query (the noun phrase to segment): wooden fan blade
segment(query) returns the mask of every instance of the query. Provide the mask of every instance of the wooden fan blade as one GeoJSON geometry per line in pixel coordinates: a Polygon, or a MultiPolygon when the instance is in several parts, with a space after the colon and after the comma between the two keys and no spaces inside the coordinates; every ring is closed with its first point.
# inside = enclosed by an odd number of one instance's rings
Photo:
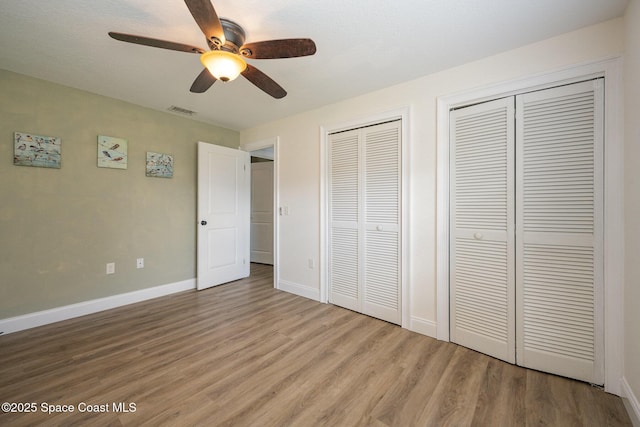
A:
{"type": "Polygon", "coordinates": [[[196,78],[191,86],[190,91],[194,93],[202,93],[206,91],[214,84],[217,79],[212,75],[210,73],[206,67],[196,78]]]}
{"type": "Polygon", "coordinates": [[[316,51],[316,46],[312,39],[305,38],[298,39],[285,39],[257,42],[244,44],[240,49],[240,53],[247,58],[256,59],[263,59],[286,58],[314,55],[316,51]]]}
{"type": "Polygon", "coordinates": [[[185,44],[156,39],[142,36],[113,32],[107,33],[113,38],[120,41],[143,45],[171,50],[202,54],[204,50],[198,47],[185,44]]]}
{"type": "Polygon", "coordinates": [[[241,73],[245,78],[262,90],[273,97],[279,99],[284,97],[288,94],[282,87],[261,71],[249,64],[247,64],[247,68],[241,73]]]}
{"type": "Polygon", "coordinates": [[[184,0],[194,19],[201,30],[209,41],[216,39],[220,40],[222,46],[225,42],[224,30],[219,18],[210,0],[184,0]]]}

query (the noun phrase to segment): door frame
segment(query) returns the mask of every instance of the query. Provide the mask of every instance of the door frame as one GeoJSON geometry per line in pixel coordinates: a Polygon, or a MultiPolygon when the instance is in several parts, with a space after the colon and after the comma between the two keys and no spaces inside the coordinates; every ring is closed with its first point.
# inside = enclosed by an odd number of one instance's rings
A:
{"type": "Polygon", "coordinates": [[[273,255],[274,259],[273,278],[274,282],[273,287],[279,290],[279,270],[280,263],[279,250],[279,223],[280,219],[277,211],[279,204],[279,179],[280,175],[279,156],[279,136],[275,136],[267,139],[241,144],[240,149],[249,153],[266,148],[273,147],[274,155],[273,161],[274,163],[273,201],[273,255]]]}
{"type": "Polygon", "coordinates": [[[329,293],[328,284],[329,268],[329,226],[328,222],[329,214],[329,159],[329,134],[364,127],[395,120],[401,120],[401,223],[400,227],[401,247],[400,267],[401,327],[408,328],[410,324],[410,313],[409,238],[410,233],[409,208],[410,183],[409,176],[410,116],[411,108],[405,107],[343,122],[320,126],[320,258],[319,262],[320,272],[320,302],[328,303],[329,293]]]}
{"type": "Polygon", "coordinates": [[[604,339],[605,391],[620,395],[622,378],[624,331],[623,307],[624,271],[624,243],[623,166],[624,162],[623,145],[623,108],[622,61],[619,55],[562,69],[557,71],[535,75],[450,95],[437,97],[437,263],[436,286],[437,308],[437,339],[450,341],[449,330],[449,207],[450,164],[449,141],[450,109],[529,91],[537,90],[597,77],[605,77],[604,215],[604,339]]]}
{"type": "MultiPolygon", "coordinates": [[[[274,166],[273,155],[268,157],[261,154],[262,150],[259,150],[250,152],[250,202],[249,206],[250,212],[250,262],[262,263],[274,265],[273,241],[274,235],[273,231],[274,223],[273,205],[274,201],[273,193],[274,191],[274,166]],[[255,212],[257,195],[265,193],[269,195],[269,201],[272,205],[271,210],[255,212]],[[264,231],[258,232],[256,227],[265,225],[266,220],[271,228],[271,237],[272,243],[268,249],[264,247],[265,243],[263,239],[268,239],[264,231]],[[263,173],[268,172],[271,176],[269,181],[264,182],[264,176],[256,173],[263,173]],[[269,161],[253,162],[253,158],[260,159],[269,159],[269,161]],[[257,249],[253,244],[261,243],[261,248],[257,249]],[[258,153],[257,157],[254,153],[258,153]]],[[[265,199],[260,203],[266,203],[265,199]]],[[[270,153],[273,154],[273,148],[270,153]]]]}

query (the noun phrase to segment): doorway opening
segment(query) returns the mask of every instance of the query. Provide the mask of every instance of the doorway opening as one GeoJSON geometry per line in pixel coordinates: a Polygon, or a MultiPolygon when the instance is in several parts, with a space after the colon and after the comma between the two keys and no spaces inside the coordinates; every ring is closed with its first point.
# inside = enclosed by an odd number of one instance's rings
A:
{"type": "Polygon", "coordinates": [[[251,157],[250,236],[250,257],[252,274],[260,264],[273,266],[273,287],[278,289],[278,216],[276,212],[278,204],[278,137],[241,145],[241,149],[248,152],[251,157]]]}

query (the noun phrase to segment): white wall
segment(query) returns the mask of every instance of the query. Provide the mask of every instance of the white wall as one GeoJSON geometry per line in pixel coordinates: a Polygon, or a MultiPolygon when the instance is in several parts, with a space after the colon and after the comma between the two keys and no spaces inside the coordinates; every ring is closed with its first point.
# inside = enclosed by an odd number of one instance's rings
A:
{"type": "Polygon", "coordinates": [[[496,83],[556,70],[576,64],[621,54],[623,50],[624,30],[623,19],[619,18],[534,44],[365,95],[240,132],[242,144],[280,136],[280,205],[290,206],[289,217],[280,217],[280,279],[317,290],[320,284],[319,268],[309,270],[307,259],[312,258],[318,263],[320,246],[320,126],[330,126],[406,107],[410,108],[410,128],[408,144],[410,155],[410,255],[410,316],[435,326],[436,318],[436,97],[496,83]]]}
{"type": "Polygon", "coordinates": [[[625,84],[625,198],[625,271],[625,379],[635,398],[634,405],[636,421],[640,423],[640,406],[637,399],[640,398],[640,311],[638,307],[640,299],[640,238],[640,169],[640,2],[633,0],[629,3],[625,16],[625,68],[624,72],[625,84]]]}

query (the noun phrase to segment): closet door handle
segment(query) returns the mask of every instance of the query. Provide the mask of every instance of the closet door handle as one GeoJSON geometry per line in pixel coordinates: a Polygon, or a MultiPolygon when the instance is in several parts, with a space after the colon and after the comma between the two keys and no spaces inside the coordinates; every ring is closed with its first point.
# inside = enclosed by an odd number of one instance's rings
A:
{"type": "Polygon", "coordinates": [[[474,234],[474,238],[477,240],[481,240],[483,239],[483,235],[481,233],[477,232],[475,233],[474,234]]]}
{"type": "Polygon", "coordinates": [[[203,220],[199,223],[204,226],[207,225],[207,221],[205,220],[203,220]]]}

